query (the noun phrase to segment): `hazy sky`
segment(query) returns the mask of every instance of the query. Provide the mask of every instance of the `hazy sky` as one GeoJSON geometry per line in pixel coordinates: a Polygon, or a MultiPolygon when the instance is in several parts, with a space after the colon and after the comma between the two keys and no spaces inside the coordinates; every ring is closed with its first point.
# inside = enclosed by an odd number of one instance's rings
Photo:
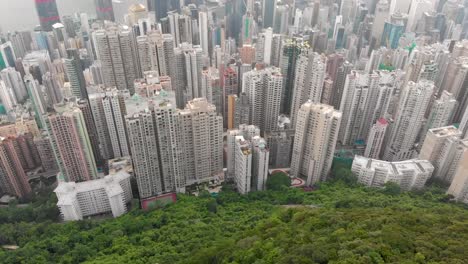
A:
{"type": "MultiPolygon", "coordinates": [[[[38,23],[38,18],[36,13],[34,0],[0,0],[0,28],[5,32],[14,30],[29,29],[33,29],[38,23]]],[[[70,15],[76,12],[85,12],[95,17],[94,6],[94,0],[57,0],[58,9],[59,9],[60,16],[66,15],[70,15]]]]}

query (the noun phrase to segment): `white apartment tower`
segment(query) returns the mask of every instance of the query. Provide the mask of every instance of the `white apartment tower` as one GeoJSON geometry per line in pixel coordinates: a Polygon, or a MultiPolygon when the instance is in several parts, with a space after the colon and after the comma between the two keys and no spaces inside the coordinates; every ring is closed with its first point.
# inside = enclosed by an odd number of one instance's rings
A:
{"type": "Polygon", "coordinates": [[[244,139],[251,140],[253,137],[260,136],[260,129],[253,125],[241,124],[238,129],[230,130],[227,133],[227,174],[226,176],[227,180],[233,180],[235,173],[235,164],[236,136],[243,136],[244,139]]]}
{"type": "Polygon", "coordinates": [[[223,118],[217,114],[215,106],[211,104],[204,98],[197,98],[188,102],[185,109],[178,111],[177,116],[177,120],[179,128],[179,142],[183,150],[180,157],[182,166],[183,164],[185,178],[188,184],[204,182],[215,179],[223,173],[223,118]]]}
{"type": "Polygon", "coordinates": [[[254,70],[244,73],[243,78],[243,88],[249,99],[250,107],[250,123],[259,127],[263,131],[271,131],[276,128],[277,120],[280,113],[281,96],[283,84],[283,77],[279,68],[274,67],[270,67],[262,70],[254,70]]]}
{"type": "Polygon", "coordinates": [[[130,97],[128,90],[107,89],[103,89],[103,87],[94,87],[95,92],[89,94],[89,100],[100,143],[101,154],[104,159],[109,159],[128,156],[130,155],[127,138],[124,118],[126,114],[125,100],[130,97]]]}
{"type": "Polygon", "coordinates": [[[461,132],[453,126],[449,126],[445,127],[441,127],[432,129],[428,131],[419,155],[419,159],[429,160],[434,166],[434,177],[447,183],[451,183],[455,174],[459,162],[462,154],[461,149],[461,132]]]}
{"type": "Polygon", "coordinates": [[[391,126],[389,133],[388,141],[384,156],[384,160],[391,161],[397,161],[410,159],[414,157],[416,152],[414,147],[424,119],[424,115],[429,104],[434,90],[434,83],[426,80],[422,80],[417,83],[409,81],[406,86],[402,89],[394,123],[391,126]]]}
{"type": "Polygon", "coordinates": [[[301,106],[297,116],[296,131],[291,164],[291,174],[297,177],[307,178],[307,185],[311,185],[317,182],[326,180],[330,170],[337,140],[342,116],[340,112],[335,110],[332,106],[320,104],[315,104],[310,101],[301,106]]]}
{"type": "Polygon", "coordinates": [[[364,152],[364,156],[368,158],[377,159],[379,159],[386,132],[388,125],[388,121],[384,118],[380,118],[373,126],[371,129],[367,142],[366,148],[364,152]]]}
{"type": "Polygon", "coordinates": [[[430,162],[425,160],[411,160],[396,162],[389,162],[371,159],[360,156],[355,156],[351,170],[358,178],[358,182],[371,187],[383,187],[386,182],[393,182],[399,185],[404,190],[421,189],[432,175],[434,168],[430,162]]]}
{"type": "Polygon", "coordinates": [[[134,81],[140,74],[138,71],[139,65],[136,64],[133,54],[135,54],[135,48],[133,45],[133,32],[127,27],[120,28],[114,27],[110,27],[104,30],[97,30],[94,34],[96,42],[97,57],[101,61],[103,81],[106,87],[116,87],[120,90],[128,89],[132,95],[133,93],[133,87],[134,81]]]}
{"type": "Polygon", "coordinates": [[[461,141],[459,146],[460,150],[460,159],[457,166],[456,172],[447,193],[453,195],[458,202],[468,203],[468,140],[466,139],[461,141]]]}
{"type": "Polygon", "coordinates": [[[310,52],[305,51],[300,54],[296,66],[296,70],[293,95],[290,113],[291,122],[294,126],[297,113],[300,107],[308,100],[310,100],[314,103],[320,103],[322,95],[322,91],[326,74],[327,58],[323,55],[319,55],[318,53],[309,51],[310,52]]]}
{"type": "Polygon", "coordinates": [[[250,142],[245,140],[243,136],[236,136],[235,139],[235,176],[234,180],[236,184],[238,193],[245,194],[250,192],[251,188],[252,172],[252,152],[250,142]]]}

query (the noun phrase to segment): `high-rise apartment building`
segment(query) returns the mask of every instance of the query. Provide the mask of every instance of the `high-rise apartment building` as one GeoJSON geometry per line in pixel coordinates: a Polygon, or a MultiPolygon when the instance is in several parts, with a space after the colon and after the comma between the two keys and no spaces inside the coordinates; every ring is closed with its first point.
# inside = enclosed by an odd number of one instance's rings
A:
{"type": "Polygon", "coordinates": [[[234,173],[234,181],[236,185],[238,193],[245,194],[251,191],[252,173],[252,152],[250,142],[245,140],[243,136],[235,136],[235,149],[234,153],[235,157],[234,173]]]}
{"type": "Polygon", "coordinates": [[[300,54],[296,63],[294,87],[290,112],[291,121],[294,127],[296,116],[299,109],[304,103],[310,100],[314,103],[320,103],[322,95],[322,91],[326,74],[327,58],[323,55],[310,51],[309,53],[305,50],[300,54]]]}
{"type": "Polygon", "coordinates": [[[125,118],[130,149],[131,153],[135,176],[137,182],[140,198],[147,198],[158,195],[163,193],[174,192],[185,186],[185,180],[183,177],[179,154],[181,155],[178,145],[177,122],[174,96],[168,93],[161,93],[158,97],[154,97],[154,107],[151,107],[146,99],[140,97],[136,94],[130,99],[126,101],[127,115],[125,118]]]}
{"type": "Polygon", "coordinates": [[[358,177],[358,182],[367,186],[374,187],[383,187],[386,182],[393,182],[399,185],[404,190],[408,190],[421,189],[432,175],[434,168],[430,162],[426,160],[411,160],[395,162],[389,162],[367,158],[360,156],[356,156],[354,159],[351,171],[358,177]]]}
{"type": "Polygon", "coordinates": [[[0,189],[4,192],[21,198],[25,196],[31,192],[31,186],[29,185],[28,178],[23,167],[20,159],[21,153],[17,147],[18,143],[16,138],[12,137],[7,138],[1,138],[0,147],[0,189]]]}
{"type": "Polygon", "coordinates": [[[388,141],[384,156],[384,160],[391,161],[397,161],[411,159],[416,155],[415,146],[421,128],[423,123],[425,113],[432,96],[434,89],[434,83],[426,80],[422,80],[417,83],[410,82],[402,89],[394,123],[391,125],[389,133],[388,141]]]}
{"type": "Polygon", "coordinates": [[[23,80],[21,76],[20,72],[16,71],[15,68],[6,68],[0,72],[0,79],[4,81],[6,87],[10,87],[12,90],[17,102],[22,103],[26,100],[28,96],[26,88],[23,80]]]}
{"type": "Polygon", "coordinates": [[[127,156],[130,155],[127,138],[124,118],[126,114],[125,100],[130,97],[128,90],[104,89],[95,86],[96,92],[90,93],[89,100],[97,133],[99,140],[101,150],[101,154],[104,159],[109,159],[127,156]]]}
{"type": "Polygon", "coordinates": [[[257,126],[264,132],[275,130],[280,111],[281,95],[284,79],[279,68],[274,67],[270,67],[262,70],[253,70],[244,74],[243,79],[243,88],[249,99],[250,109],[250,121],[249,123],[257,126]]]}
{"type": "Polygon", "coordinates": [[[260,136],[260,129],[253,125],[242,124],[236,129],[227,131],[227,148],[226,153],[227,167],[227,171],[226,180],[230,181],[234,180],[235,173],[236,153],[237,148],[236,145],[236,137],[241,136],[245,139],[248,140],[252,139],[253,137],[260,136]]]}
{"type": "Polygon", "coordinates": [[[291,111],[291,106],[293,98],[294,84],[295,81],[296,67],[299,56],[307,47],[300,38],[294,38],[292,39],[288,39],[283,42],[281,53],[279,61],[279,68],[281,69],[281,73],[284,77],[283,89],[282,94],[282,101],[281,112],[287,114],[291,111]]]}
{"type": "Polygon", "coordinates": [[[424,159],[430,161],[434,166],[434,177],[449,184],[452,182],[459,161],[462,153],[460,152],[461,132],[453,126],[447,126],[445,127],[441,127],[429,129],[425,138],[419,155],[419,159],[424,159]]]}
{"type": "Polygon", "coordinates": [[[368,138],[366,148],[364,152],[364,156],[368,158],[375,159],[379,159],[384,141],[386,131],[388,126],[388,122],[385,118],[381,118],[377,120],[377,122],[372,127],[368,138]]]}
{"type": "Polygon", "coordinates": [[[61,174],[65,181],[73,181],[78,182],[91,180],[98,178],[96,164],[83,113],[74,103],[64,103],[55,105],[55,112],[48,114],[44,120],[49,134],[51,138],[51,142],[61,174]]]}
{"type": "Polygon", "coordinates": [[[134,55],[136,55],[133,38],[133,34],[130,28],[126,27],[119,28],[113,27],[109,27],[106,29],[94,31],[95,47],[98,59],[101,60],[103,81],[106,86],[111,87],[117,87],[117,89],[122,90],[128,89],[132,95],[134,91],[134,80],[140,75],[134,55]]]}
{"type": "Polygon", "coordinates": [[[320,104],[315,104],[310,101],[302,105],[297,116],[296,131],[292,156],[291,167],[291,175],[307,179],[307,185],[311,185],[317,182],[326,180],[330,171],[341,122],[342,114],[331,106],[320,104]]]}
{"type": "Polygon", "coordinates": [[[182,175],[185,175],[186,182],[189,184],[204,182],[214,179],[223,173],[223,118],[217,114],[215,106],[208,103],[205,98],[197,98],[188,102],[185,109],[178,111],[177,118],[179,129],[180,142],[178,142],[183,149],[180,158],[184,168],[182,175]]]}
{"type": "Polygon", "coordinates": [[[225,126],[228,127],[229,121],[228,123],[229,101],[229,96],[231,95],[235,95],[237,96],[239,92],[239,88],[238,75],[234,68],[232,67],[226,67],[224,73],[223,77],[224,107],[223,117],[224,117],[226,124],[225,126]]]}
{"type": "Polygon", "coordinates": [[[250,106],[248,97],[246,93],[241,93],[239,97],[236,98],[234,113],[234,128],[238,128],[241,124],[247,124],[249,123],[250,113],[250,106]]]}
{"type": "Polygon", "coordinates": [[[34,140],[34,144],[36,145],[37,149],[41,162],[42,167],[45,172],[58,172],[59,170],[57,163],[56,157],[55,157],[53,149],[52,149],[50,137],[48,135],[45,131],[41,137],[36,137],[34,140]]]}
{"type": "Polygon", "coordinates": [[[426,134],[429,129],[443,127],[449,125],[452,121],[453,116],[457,106],[457,102],[451,93],[447,92],[448,91],[443,91],[439,99],[435,100],[432,104],[430,113],[428,117],[424,128],[422,132],[421,140],[424,140],[426,134]]]}
{"type": "Polygon", "coordinates": [[[468,203],[468,140],[466,139],[461,141],[459,147],[459,151],[460,157],[455,174],[452,181],[447,193],[453,195],[458,202],[468,203]]]}

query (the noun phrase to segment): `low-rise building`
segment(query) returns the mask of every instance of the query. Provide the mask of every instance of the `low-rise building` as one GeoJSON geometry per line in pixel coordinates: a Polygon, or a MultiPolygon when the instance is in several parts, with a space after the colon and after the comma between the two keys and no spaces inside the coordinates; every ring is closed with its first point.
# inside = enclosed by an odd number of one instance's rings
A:
{"type": "Polygon", "coordinates": [[[426,182],[432,175],[434,168],[430,162],[425,160],[410,160],[395,162],[390,162],[372,159],[361,156],[356,156],[353,162],[352,171],[358,178],[359,182],[370,187],[383,187],[386,182],[393,182],[399,185],[404,190],[420,189],[424,186],[426,182]]]}
{"type": "Polygon", "coordinates": [[[65,221],[70,221],[81,220],[89,216],[111,213],[115,218],[127,212],[127,204],[132,200],[132,192],[129,173],[123,170],[114,174],[108,175],[103,178],[99,179],[76,183],[77,182],[67,182],[59,181],[58,187],[53,191],[57,194],[58,201],[57,205],[59,208],[62,216],[65,221]]]}

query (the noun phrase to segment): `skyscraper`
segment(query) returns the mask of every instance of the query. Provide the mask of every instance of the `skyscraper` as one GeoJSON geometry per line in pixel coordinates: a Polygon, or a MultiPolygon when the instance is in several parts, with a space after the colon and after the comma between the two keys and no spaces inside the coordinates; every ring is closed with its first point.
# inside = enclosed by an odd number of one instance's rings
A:
{"type": "Polygon", "coordinates": [[[36,10],[38,14],[39,20],[42,30],[47,31],[52,31],[52,25],[53,25],[60,22],[60,18],[57,7],[56,0],[35,0],[36,10]]]}
{"type": "Polygon", "coordinates": [[[307,185],[311,185],[317,182],[326,180],[330,171],[336,144],[342,116],[340,112],[335,110],[332,106],[320,104],[315,104],[309,101],[301,106],[297,116],[296,130],[291,165],[291,175],[307,179],[307,185]]]}
{"type": "Polygon", "coordinates": [[[96,7],[96,11],[97,17],[100,21],[101,20],[115,21],[114,14],[112,3],[112,0],[94,0],[95,5],[96,7]]]}
{"type": "Polygon", "coordinates": [[[391,161],[397,161],[410,159],[415,157],[415,147],[416,141],[424,119],[424,115],[433,93],[434,89],[434,83],[426,80],[422,80],[417,83],[410,82],[402,89],[394,123],[392,125],[389,132],[389,141],[388,141],[384,156],[384,160],[391,161]]]}
{"type": "Polygon", "coordinates": [[[26,100],[27,96],[28,96],[26,88],[20,73],[13,68],[6,68],[0,72],[0,77],[5,83],[6,87],[10,87],[11,88],[13,92],[17,102],[22,103],[26,100]]]}
{"type": "Polygon", "coordinates": [[[453,116],[457,106],[457,102],[454,98],[452,94],[444,90],[439,99],[435,100],[433,104],[429,115],[424,128],[422,132],[423,136],[421,136],[421,140],[424,140],[426,134],[429,129],[443,127],[449,125],[452,121],[453,116]]]}
{"type": "Polygon", "coordinates": [[[227,166],[227,170],[226,181],[234,181],[236,172],[236,157],[238,148],[237,145],[237,137],[242,136],[244,139],[249,140],[256,136],[260,136],[260,130],[257,126],[251,125],[242,124],[236,129],[228,130],[227,135],[227,147],[226,154],[227,166]]]}
{"type": "Polygon", "coordinates": [[[460,147],[460,157],[455,174],[452,181],[447,193],[453,195],[458,202],[468,203],[468,140],[466,139],[461,142],[460,147]]]}
{"type": "Polygon", "coordinates": [[[79,58],[78,50],[74,49],[67,49],[67,59],[64,60],[68,78],[70,82],[72,95],[78,98],[83,99],[87,99],[88,96],[86,88],[86,84],[85,79],[83,73],[83,68],[80,57],[79,58]]]}
{"type": "Polygon", "coordinates": [[[229,107],[229,96],[232,95],[237,95],[239,92],[238,74],[237,73],[233,67],[226,67],[224,73],[223,78],[224,96],[223,100],[224,104],[224,109],[223,116],[225,120],[226,124],[225,126],[227,127],[229,123],[228,117],[229,107]]]}
{"type": "Polygon", "coordinates": [[[51,138],[52,147],[54,151],[61,174],[65,181],[73,181],[77,182],[91,180],[97,178],[97,168],[90,140],[88,135],[84,116],[81,110],[73,103],[64,103],[55,105],[55,112],[48,114],[45,119],[46,127],[51,138]]]}
{"type": "Polygon", "coordinates": [[[281,68],[281,72],[285,79],[283,85],[282,100],[281,113],[289,114],[291,110],[291,106],[293,98],[294,85],[296,69],[296,64],[299,56],[305,47],[302,39],[296,38],[288,39],[283,42],[279,64],[279,68],[281,68]]]}

